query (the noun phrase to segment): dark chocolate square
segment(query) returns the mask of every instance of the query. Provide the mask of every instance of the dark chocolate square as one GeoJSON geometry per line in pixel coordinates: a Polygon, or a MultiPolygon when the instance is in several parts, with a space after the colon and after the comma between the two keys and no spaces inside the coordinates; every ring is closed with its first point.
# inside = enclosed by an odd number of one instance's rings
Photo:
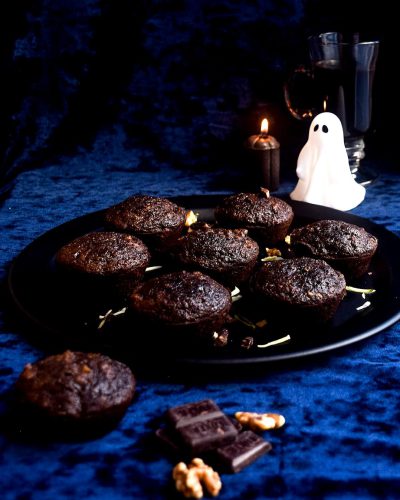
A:
{"type": "Polygon", "coordinates": [[[233,441],[238,434],[238,430],[232,422],[211,399],[197,402],[185,404],[168,410],[167,417],[174,430],[177,439],[190,454],[194,455],[215,449],[233,441]]]}
{"type": "Polygon", "coordinates": [[[223,415],[222,411],[214,401],[208,399],[175,407],[168,410],[166,415],[170,423],[177,429],[183,426],[194,423],[196,421],[200,421],[218,416],[223,415]]]}
{"type": "Polygon", "coordinates": [[[181,440],[188,449],[194,454],[211,450],[217,448],[233,441],[239,432],[237,430],[229,419],[225,414],[218,417],[195,422],[177,429],[181,440]]]}
{"type": "Polygon", "coordinates": [[[215,451],[217,462],[224,470],[235,473],[240,471],[244,468],[252,463],[257,459],[271,450],[272,448],[271,444],[260,436],[252,431],[245,431],[240,433],[234,441],[226,446],[220,447],[215,451]]]}

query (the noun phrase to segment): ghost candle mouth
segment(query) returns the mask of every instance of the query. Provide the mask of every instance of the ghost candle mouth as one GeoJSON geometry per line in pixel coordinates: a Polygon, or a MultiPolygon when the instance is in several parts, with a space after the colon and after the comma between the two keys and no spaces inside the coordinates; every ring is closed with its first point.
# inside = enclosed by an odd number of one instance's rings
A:
{"type": "Polygon", "coordinates": [[[308,140],[298,158],[296,172],[298,176],[298,183],[290,195],[292,199],[329,207],[341,210],[351,210],[361,203],[365,196],[365,188],[356,182],[352,175],[344,142],[343,128],[339,119],[334,113],[324,112],[315,117],[310,126],[308,140]]]}

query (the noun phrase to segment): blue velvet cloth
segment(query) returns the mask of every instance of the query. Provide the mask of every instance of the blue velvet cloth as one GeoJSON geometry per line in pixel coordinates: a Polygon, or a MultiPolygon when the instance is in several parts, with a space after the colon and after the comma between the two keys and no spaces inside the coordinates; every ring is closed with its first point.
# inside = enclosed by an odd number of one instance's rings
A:
{"type": "MultiPolygon", "coordinates": [[[[224,473],[221,499],[309,498],[398,498],[400,489],[399,450],[400,443],[398,383],[400,376],[398,324],[358,344],[321,356],[310,357],[299,363],[288,362],[249,373],[242,367],[226,378],[199,372],[198,377],[188,377],[184,374],[138,375],[136,398],[116,429],[99,438],[81,442],[46,441],[11,433],[6,424],[9,407],[9,394],[23,366],[49,353],[46,349],[32,344],[24,336],[6,299],[6,275],[9,264],[27,244],[49,229],[82,214],[109,206],[136,191],[165,196],[229,192],[233,173],[216,168],[213,172],[176,170],[165,164],[155,164],[149,172],[140,168],[141,148],[124,154],[112,143],[100,142],[92,152],[64,158],[57,164],[21,173],[0,209],[2,302],[0,321],[0,416],[2,421],[0,440],[0,497],[6,500],[102,499],[106,500],[174,498],[170,472],[175,462],[151,438],[163,414],[170,406],[211,397],[229,414],[242,410],[279,412],[286,417],[287,424],[279,431],[267,434],[274,450],[235,476],[224,473]]],[[[378,180],[368,188],[365,202],[352,211],[400,234],[400,175],[387,169],[381,171],[378,180]]],[[[279,193],[288,192],[294,185],[292,178],[282,183],[279,193]]],[[[239,185],[242,172],[235,172],[239,185]]],[[[382,170],[378,161],[370,165],[382,170]]]]}

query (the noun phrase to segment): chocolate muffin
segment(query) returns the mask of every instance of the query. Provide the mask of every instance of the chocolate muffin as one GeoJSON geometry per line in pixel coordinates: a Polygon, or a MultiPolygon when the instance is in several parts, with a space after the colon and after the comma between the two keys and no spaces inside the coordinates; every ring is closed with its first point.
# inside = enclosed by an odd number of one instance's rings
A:
{"type": "Polygon", "coordinates": [[[185,225],[186,217],[186,213],[185,209],[166,199],[145,195],[135,195],[106,210],[105,215],[105,222],[106,226],[114,230],[131,233],[143,240],[149,247],[152,252],[163,252],[173,244],[181,234],[185,225]]]}
{"type": "Polygon", "coordinates": [[[251,280],[251,289],[269,309],[270,313],[284,322],[314,321],[321,322],[327,321],[333,317],[339,305],[346,293],[346,283],[344,277],[340,272],[335,270],[324,261],[305,257],[290,259],[284,259],[267,262],[255,273],[251,280]]]}
{"type": "Polygon", "coordinates": [[[377,250],[378,242],[377,238],[369,233],[363,228],[343,221],[333,220],[321,220],[296,229],[290,235],[291,246],[295,254],[299,256],[308,256],[324,260],[344,274],[347,279],[352,279],[360,277],[368,270],[373,256],[377,250]]]}
{"type": "Polygon", "coordinates": [[[199,337],[212,333],[216,330],[220,329],[227,320],[232,301],[230,291],[210,277],[200,272],[179,271],[163,275],[152,279],[139,285],[130,298],[130,305],[135,315],[144,321],[147,326],[151,325],[154,331],[159,331],[161,335],[170,334],[183,334],[192,338],[192,334],[199,337]]]}
{"type": "Polygon", "coordinates": [[[186,269],[198,270],[210,275],[220,282],[228,286],[233,287],[247,280],[256,264],[259,253],[259,248],[257,243],[247,236],[248,231],[244,229],[230,229],[205,227],[190,232],[180,240],[174,254],[180,265],[186,269]]]}
{"type": "Polygon", "coordinates": [[[52,355],[33,364],[27,364],[16,382],[16,390],[24,409],[28,411],[28,416],[43,419],[43,423],[57,426],[61,429],[80,431],[105,429],[116,424],[123,415],[133,399],[136,384],[134,376],[127,366],[102,354],[65,351],[63,354],[52,355]]]}
{"type": "Polygon", "coordinates": [[[145,244],[137,238],[131,235],[113,232],[92,232],[78,238],[63,246],[57,253],[55,257],[57,268],[62,272],[64,277],[69,279],[68,285],[72,287],[78,292],[94,299],[102,297],[124,297],[129,295],[137,284],[141,280],[150,261],[150,254],[145,244]]]}
{"type": "Polygon", "coordinates": [[[219,226],[234,228],[243,228],[248,229],[249,235],[264,245],[273,245],[280,241],[284,240],[290,225],[294,217],[293,211],[290,205],[278,198],[270,196],[268,190],[262,189],[259,194],[251,193],[239,193],[225,198],[222,202],[215,210],[215,218],[219,226]]]}

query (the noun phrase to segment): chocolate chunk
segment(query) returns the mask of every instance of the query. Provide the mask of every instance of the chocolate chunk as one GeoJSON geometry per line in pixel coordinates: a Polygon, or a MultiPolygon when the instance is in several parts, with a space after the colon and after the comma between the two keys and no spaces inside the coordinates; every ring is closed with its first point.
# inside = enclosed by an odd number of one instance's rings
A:
{"type": "Polygon", "coordinates": [[[229,418],[234,426],[237,430],[239,432],[241,432],[243,430],[243,426],[241,424],[237,419],[233,417],[229,417],[229,418]]]}
{"type": "Polygon", "coordinates": [[[176,453],[180,452],[180,449],[179,444],[176,440],[175,437],[168,428],[160,428],[156,430],[155,434],[159,441],[163,443],[169,450],[176,453]]]}
{"type": "Polygon", "coordinates": [[[231,443],[225,446],[218,448],[215,452],[218,462],[224,470],[237,473],[263,455],[271,450],[271,444],[260,436],[251,431],[244,431],[231,443]]]}
{"type": "Polygon", "coordinates": [[[222,414],[222,416],[193,423],[180,428],[179,433],[180,437],[183,442],[193,453],[199,453],[211,450],[233,441],[237,434],[237,430],[226,416],[222,414]]]}
{"type": "Polygon", "coordinates": [[[204,400],[198,402],[190,403],[169,409],[167,412],[167,418],[176,429],[200,421],[221,416],[223,413],[213,400],[204,400]]]}
{"type": "Polygon", "coordinates": [[[167,418],[177,430],[180,427],[207,419],[221,416],[223,414],[217,404],[216,405],[212,399],[206,399],[203,401],[198,401],[195,403],[189,403],[171,408],[167,411],[167,418]]]}
{"type": "Polygon", "coordinates": [[[241,347],[245,349],[249,349],[253,346],[254,342],[254,338],[251,336],[246,336],[248,337],[244,337],[241,341],[241,347]]]}
{"type": "MultiPolygon", "coordinates": [[[[173,429],[167,427],[163,427],[156,430],[155,433],[156,438],[171,452],[175,453],[179,453],[181,456],[184,451],[177,436],[173,429]]],[[[238,432],[242,432],[242,426],[237,419],[229,416],[229,419],[238,432]]]]}
{"type": "Polygon", "coordinates": [[[169,421],[173,426],[178,439],[187,450],[192,454],[196,454],[214,449],[225,445],[233,441],[239,432],[229,419],[212,400],[204,400],[199,402],[191,403],[172,408],[167,413],[167,417],[169,421]]]}

